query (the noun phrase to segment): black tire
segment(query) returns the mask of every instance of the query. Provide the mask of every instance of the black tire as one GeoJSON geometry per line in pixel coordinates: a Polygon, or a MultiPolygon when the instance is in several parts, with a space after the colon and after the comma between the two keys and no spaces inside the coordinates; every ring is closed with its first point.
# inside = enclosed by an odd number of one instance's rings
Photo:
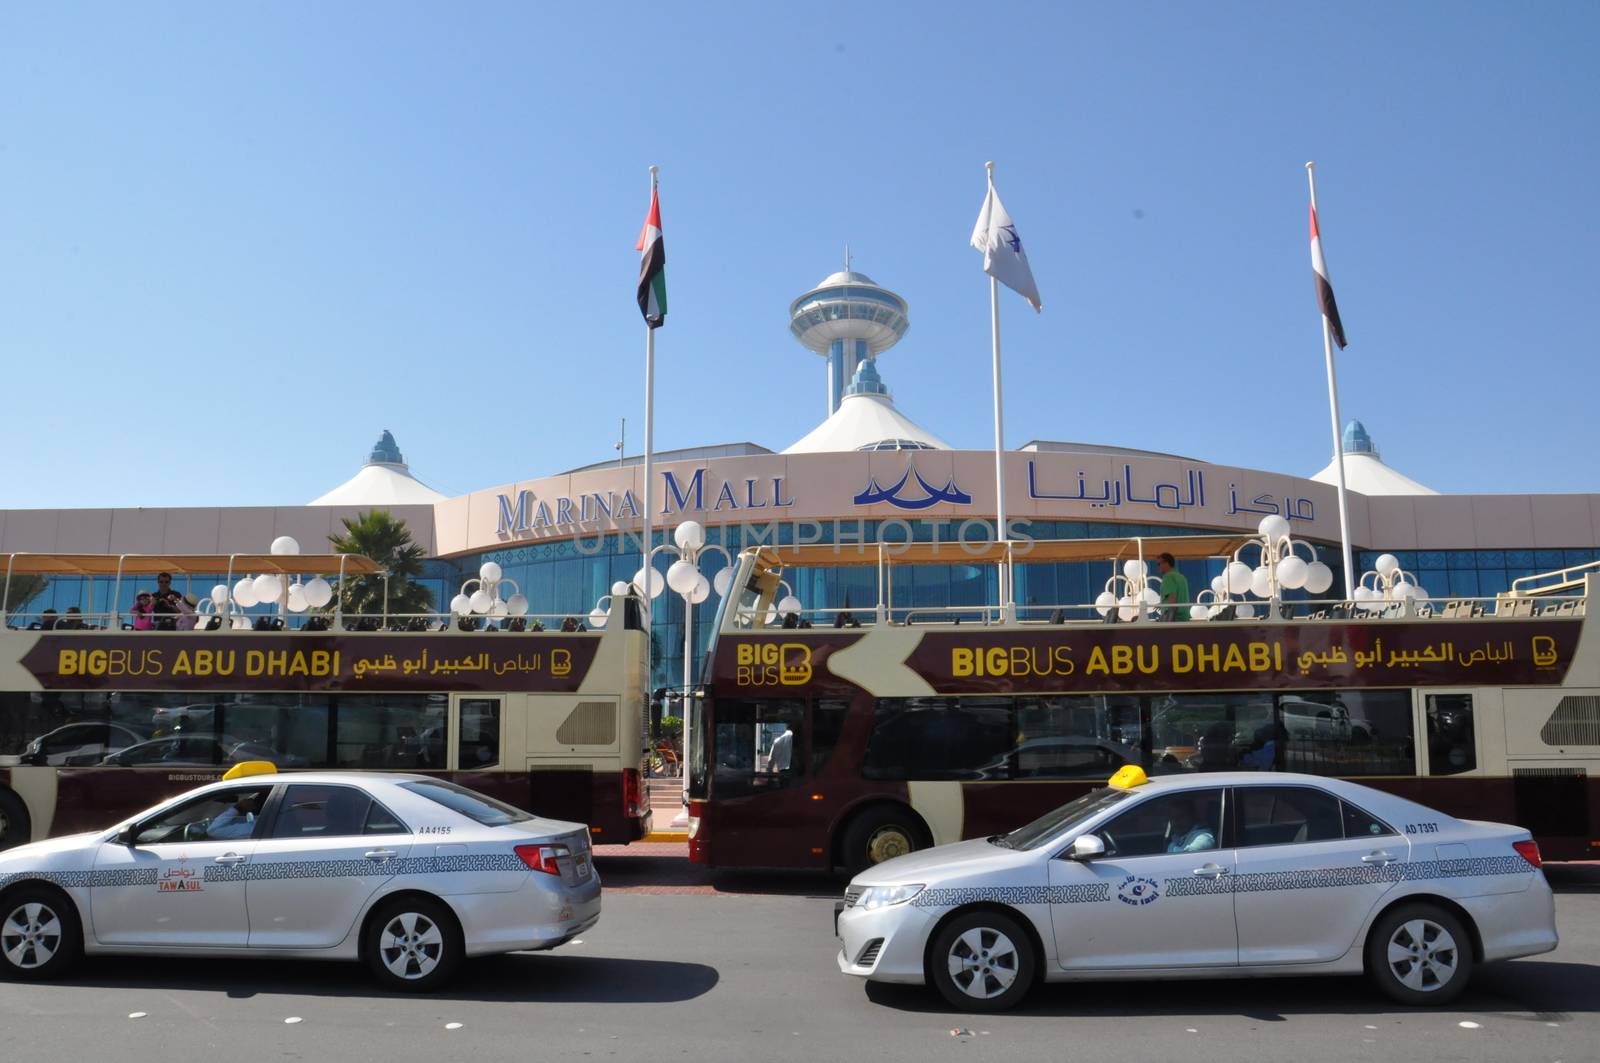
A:
{"type": "Polygon", "coordinates": [[[453,912],[441,902],[428,898],[399,898],[382,904],[368,920],[363,945],[364,958],[377,981],[389,989],[407,992],[429,992],[441,988],[455,975],[464,957],[462,933],[453,912]]]}
{"type": "Polygon", "coordinates": [[[974,911],[951,920],[936,934],[926,959],[926,978],[952,1007],[964,1011],[988,1013],[1006,1011],[1018,1004],[1031,988],[1037,972],[1037,959],[1030,934],[1017,918],[994,911],[974,911]]]}
{"type": "Polygon", "coordinates": [[[31,842],[31,821],[25,805],[19,797],[9,789],[0,787],[0,851],[31,842]]]}
{"type": "Polygon", "coordinates": [[[841,855],[843,865],[848,874],[852,875],[893,857],[925,847],[924,832],[916,816],[908,810],[901,807],[882,806],[868,810],[851,821],[844,834],[841,855]]]}
{"type": "Polygon", "coordinates": [[[26,885],[7,892],[0,902],[0,971],[11,980],[43,981],[59,977],[74,965],[82,954],[83,942],[81,923],[74,904],[64,893],[46,886],[26,885]]]}
{"type": "Polygon", "coordinates": [[[1398,906],[1377,920],[1369,934],[1366,946],[1367,973],[1382,992],[1399,1003],[1415,1006],[1437,1006],[1451,1002],[1466,988],[1474,966],[1472,937],[1458,917],[1438,905],[1421,902],[1398,906]]]}

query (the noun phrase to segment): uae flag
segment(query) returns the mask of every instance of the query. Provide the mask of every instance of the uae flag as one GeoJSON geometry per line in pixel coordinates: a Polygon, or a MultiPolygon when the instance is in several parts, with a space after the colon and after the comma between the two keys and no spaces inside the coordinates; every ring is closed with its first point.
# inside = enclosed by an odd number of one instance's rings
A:
{"type": "Polygon", "coordinates": [[[1342,350],[1347,346],[1344,331],[1323,254],[1315,205],[1310,208],[1310,230],[1311,254],[1320,309],[1328,322],[1332,338],[1342,350]]]}
{"type": "Polygon", "coordinates": [[[658,192],[653,185],[649,211],[636,246],[641,253],[641,264],[637,294],[638,305],[649,328],[654,329],[663,325],[667,310],[667,301],[664,270],[666,257],[659,208],[658,192]]]}

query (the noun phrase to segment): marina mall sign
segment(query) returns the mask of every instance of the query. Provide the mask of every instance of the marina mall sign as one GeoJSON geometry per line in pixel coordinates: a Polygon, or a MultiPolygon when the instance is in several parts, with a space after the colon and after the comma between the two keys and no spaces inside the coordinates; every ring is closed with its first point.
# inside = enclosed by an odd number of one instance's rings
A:
{"type": "MultiPolygon", "coordinates": [[[[981,451],[882,451],[832,454],[744,455],[656,465],[651,503],[663,527],[689,518],[709,524],[892,521],[992,522],[995,511],[994,454],[981,451]]],[[[1006,454],[1007,520],[1016,530],[1035,518],[1252,530],[1266,514],[1290,519],[1303,537],[1338,540],[1337,506],[1333,487],[1306,479],[1156,456],[1095,453],[1018,451],[1006,454]]],[[[482,491],[438,505],[439,551],[446,554],[493,548],[519,541],[574,538],[640,528],[644,516],[641,466],[598,468],[482,491]]],[[[1351,498],[1353,532],[1361,528],[1365,514],[1362,495],[1351,498]]]]}

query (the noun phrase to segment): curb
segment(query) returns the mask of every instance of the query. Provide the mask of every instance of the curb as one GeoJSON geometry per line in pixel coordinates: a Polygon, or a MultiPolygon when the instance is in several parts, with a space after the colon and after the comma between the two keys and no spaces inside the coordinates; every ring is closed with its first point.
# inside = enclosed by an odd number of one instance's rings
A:
{"type": "Polygon", "coordinates": [[[639,840],[646,843],[686,843],[688,839],[688,833],[684,831],[652,831],[639,840]]]}

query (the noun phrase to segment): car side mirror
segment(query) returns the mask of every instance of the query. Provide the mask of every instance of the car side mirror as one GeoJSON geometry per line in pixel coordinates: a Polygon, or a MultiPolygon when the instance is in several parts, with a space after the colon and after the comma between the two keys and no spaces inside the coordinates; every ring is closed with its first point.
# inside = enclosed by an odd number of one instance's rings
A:
{"type": "Polygon", "coordinates": [[[1069,852],[1069,858],[1078,861],[1087,861],[1097,857],[1105,855],[1106,849],[1103,841],[1097,836],[1092,833],[1078,836],[1073,842],[1069,852]]]}
{"type": "Polygon", "coordinates": [[[137,834],[137,825],[134,824],[123,827],[115,837],[118,843],[131,848],[135,846],[137,834]]]}

